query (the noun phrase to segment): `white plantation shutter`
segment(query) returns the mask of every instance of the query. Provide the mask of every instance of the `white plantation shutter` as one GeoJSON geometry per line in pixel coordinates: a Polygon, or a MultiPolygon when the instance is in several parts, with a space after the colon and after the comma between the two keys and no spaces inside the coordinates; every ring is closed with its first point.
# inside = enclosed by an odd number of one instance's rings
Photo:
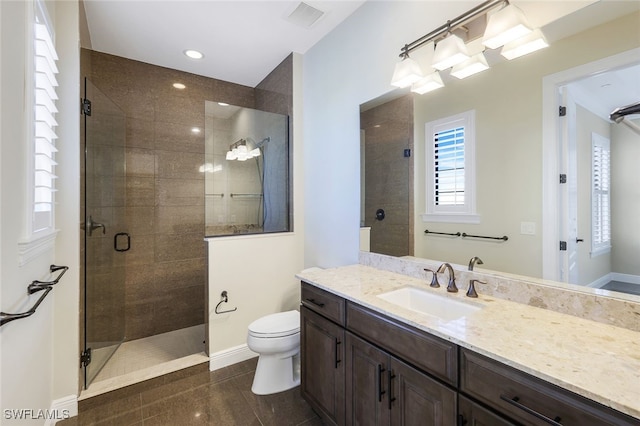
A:
{"type": "Polygon", "coordinates": [[[476,214],[475,191],[476,182],[475,175],[475,111],[471,110],[462,113],[425,123],[426,213],[422,215],[423,221],[428,222],[479,223],[481,217],[476,214]]]}
{"type": "Polygon", "coordinates": [[[35,53],[34,63],[35,79],[35,86],[34,95],[35,99],[34,152],[34,196],[32,226],[32,232],[37,232],[54,227],[53,209],[55,198],[55,154],[57,150],[55,144],[57,137],[55,129],[58,124],[55,118],[57,111],[55,102],[58,98],[56,92],[57,82],[55,76],[58,72],[56,65],[58,59],[52,39],[47,27],[36,19],[34,27],[35,53]]]}
{"type": "Polygon", "coordinates": [[[611,224],[610,201],[610,141],[602,136],[594,133],[592,135],[592,189],[591,193],[592,225],[591,254],[594,255],[609,251],[611,246],[611,224]]]}
{"type": "Polygon", "coordinates": [[[465,126],[447,129],[439,132],[434,135],[434,156],[435,176],[434,205],[464,205],[465,193],[465,126]]]}

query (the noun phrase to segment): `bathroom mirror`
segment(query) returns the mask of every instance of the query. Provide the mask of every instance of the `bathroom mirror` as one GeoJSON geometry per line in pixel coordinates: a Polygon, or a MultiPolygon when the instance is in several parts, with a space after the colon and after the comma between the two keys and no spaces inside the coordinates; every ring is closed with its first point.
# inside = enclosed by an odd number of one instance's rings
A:
{"type": "Polygon", "coordinates": [[[243,234],[286,232],[290,230],[290,210],[288,116],[247,108],[207,101],[205,105],[205,162],[201,171],[205,176],[205,236],[210,237],[243,234]]]}
{"type": "MultiPolygon", "coordinates": [[[[559,161],[557,157],[543,155],[543,118],[544,114],[543,79],[547,76],[640,48],[640,16],[637,2],[598,2],[542,27],[552,45],[546,49],[512,61],[491,61],[493,52],[487,52],[491,69],[460,81],[443,72],[444,88],[420,96],[398,91],[361,105],[363,161],[362,225],[370,228],[371,251],[400,256],[407,255],[464,264],[473,256],[480,256],[485,263],[480,268],[539,278],[543,277],[545,257],[543,253],[543,225],[543,200],[545,195],[543,171],[559,161]],[[425,210],[425,159],[424,144],[426,123],[475,109],[477,209],[479,224],[422,221],[425,210]],[[508,236],[508,240],[489,240],[423,233],[427,230],[452,234],[461,233],[495,237],[508,236]],[[387,138],[386,152],[368,156],[367,139],[379,142],[387,138]],[[386,181],[393,182],[385,167],[392,167],[402,186],[371,182],[376,173],[386,181]],[[375,212],[381,208],[385,209],[385,219],[377,220],[375,212]],[[391,202],[382,207],[385,191],[391,195],[391,202]],[[409,117],[397,115],[406,110],[413,111],[409,117]],[[394,245],[405,230],[407,238],[394,245]],[[392,237],[376,235],[381,230],[392,237]],[[559,34],[571,28],[572,34],[559,34]],[[401,199],[402,192],[411,195],[401,199]],[[413,131],[406,131],[407,122],[413,131]],[[410,159],[405,158],[410,149],[410,159]]],[[[578,213],[577,234],[572,238],[585,240],[575,245],[575,255],[582,264],[578,278],[570,279],[568,270],[566,281],[596,287],[603,267],[615,272],[619,262],[611,255],[617,251],[614,244],[609,254],[595,256],[590,247],[590,212],[578,213]]],[[[585,106],[583,99],[575,99],[577,122],[590,123],[590,129],[574,130],[579,137],[588,138],[589,150],[577,155],[591,155],[591,133],[605,133],[612,141],[612,156],[616,155],[613,139],[635,140],[640,137],[621,125],[612,123],[585,106]]],[[[640,272],[634,264],[640,257],[639,211],[624,206],[627,223],[621,233],[615,234],[619,211],[612,199],[611,214],[614,230],[611,241],[625,239],[624,258],[637,260],[627,263],[625,274],[632,280],[640,277],[640,272]]],[[[639,182],[640,176],[637,166],[619,164],[612,172],[612,179],[639,182]]],[[[575,189],[583,193],[591,184],[591,172],[581,168],[576,174],[580,180],[575,189]]],[[[622,158],[639,158],[640,153],[634,145],[622,158]]],[[[640,64],[640,53],[625,66],[615,66],[616,70],[640,64]]],[[[589,210],[588,192],[576,207],[589,210]]],[[[604,72],[597,72],[603,86],[607,84],[604,72]]],[[[577,86],[565,90],[579,98],[577,86]]],[[[639,193],[629,193],[627,198],[638,199],[639,193]]]]}

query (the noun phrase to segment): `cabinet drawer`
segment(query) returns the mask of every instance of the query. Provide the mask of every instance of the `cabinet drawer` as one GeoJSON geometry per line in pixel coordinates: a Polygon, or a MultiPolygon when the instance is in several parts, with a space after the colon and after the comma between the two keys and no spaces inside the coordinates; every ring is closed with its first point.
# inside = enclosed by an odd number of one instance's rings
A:
{"type": "Polygon", "coordinates": [[[301,301],[303,305],[340,325],[344,326],[345,322],[345,303],[344,299],[331,293],[313,286],[305,282],[301,282],[301,301]]]}
{"type": "Polygon", "coordinates": [[[347,301],[347,329],[394,354],[398,357],[454,386],[457,384],[457,345],[408,326],[378,313],[347,301]]]}
{"type": "Polygon", "coordinates": [[[512,418],[527,425],[639,425],[640,421],[535,377],[465,349],[461,349],[461,364],[460,391],[465,393],[512,418]]]}

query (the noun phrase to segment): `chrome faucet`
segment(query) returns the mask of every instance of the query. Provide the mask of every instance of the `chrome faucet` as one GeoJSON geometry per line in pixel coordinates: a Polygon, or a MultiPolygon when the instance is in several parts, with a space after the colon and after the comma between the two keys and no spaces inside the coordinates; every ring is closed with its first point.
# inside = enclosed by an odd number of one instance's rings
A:
{"type": "Polygon", "coordinates": [[[476,257],[471,258],[469,262],[468,270],[471,271],[473,271],[475,265],[477,264],[482,265],[483,263],[483,262],[479,257],[475,256],[476,257]]]}
{"type": "Polygon", "coordinates": [[[449,279],[447,287],[447,292],[458,292],[458,288],[457,287],[456,288],[454,271],[452,267],[449,263],[444,263],[438,268],[437,272],[442,273],[446,269],[448,270],[449,274],[449,279]]]}

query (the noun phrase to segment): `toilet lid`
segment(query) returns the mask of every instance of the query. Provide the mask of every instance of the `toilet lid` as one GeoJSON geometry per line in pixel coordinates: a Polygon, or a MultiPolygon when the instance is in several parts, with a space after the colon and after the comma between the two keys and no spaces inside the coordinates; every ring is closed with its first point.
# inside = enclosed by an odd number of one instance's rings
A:
{"type": "Polygon", "coordinates": [[[250,333],[257,336],[270,337],[277,337],[290,335],[299,332],[300,324],[300,313],[296,310],[291,310],[291,311],[276,313],[265,316],[251,323],[248,328],[250,333]]]}

